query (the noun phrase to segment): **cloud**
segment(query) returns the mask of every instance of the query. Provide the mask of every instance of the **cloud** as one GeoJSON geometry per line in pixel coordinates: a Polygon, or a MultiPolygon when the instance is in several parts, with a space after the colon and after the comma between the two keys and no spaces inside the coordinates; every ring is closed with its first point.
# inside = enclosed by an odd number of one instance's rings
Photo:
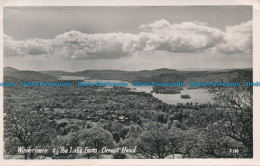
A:
{"type": "MultiPolygon", "coordinates": [[[[224,36],[223,32],[215,28],[209,27],[204,25],[204,23],[194,22],[184,22],[180,24],[171,24],[165,20],[159,20],[151,24],[145,25],[140,25],[140,29],[147,32],[146,37],[146,44],[143,50],[166,50],[172,52],[194,52],[204,50],[211,47],[215,46],[217,43],[221,42],[224,36]]],[[[141,37],[144,33],[140,33],[141,37]]]]}
{"type": "Polygon", "coordinates": [[[219,51],[226,54],[230,54],[238,52],[250,52],[252,49],[252,31],[251,22],[244,23],[231,27],[227,27],[225,33],[217,29],[209,26],[205,23],[201,23],[196,21],[192,22],[184,22],[180,24],[173,24],[165,20],[158,20],[149,24],[144,24],[139,27],[140,32],[136,34],[124,33],[88,34],[82,33],[78,31],[71,31],[58,35],[52,39],[29,39],[17,41],[6,35],[4,37],[4,42],[5,56],[38,56],[52,58],[79,59],[81,60],[88,59],[114,59],[131,55],[136,52],[153,51],[163,50],[164,51],[179,53],[196,52],[203,51],[214,48],[219,51]]]}
{"type": "Polygon", "coordinates": [[[226,34],[225,32],[224,42],[223,42],[216,46],[219,51],[226,54],[243,53],[251,53],[252,51],[252,21],[247,21],[249,22],[242,23],[239,25],[237,25],[229,27],[226,28],[226,34]]]}
{"type": "Polygon", "coordinates": [[[7,41],[13,40],[12,37],[9,36],[5,34],[4,33],[3,38],[6,42],[7,41]]]}
{"type": "Polygon", "coordinates": [[[53,52],[52,43],[51,45],[52,40],[33,39],[29,39],[21,41],[16,41],[7,35],[4,35],[4,52],[5,56],[24,56],[29,55],[33,56],[38,55],[49,55],[53,52]]]}
{"type": "Polygon", "coordinates": [[[118,33],[98,34],[86,34],[76,31],[71,31],[57,36],[54,40],[54,47],[57,48],[63,49],[70,53],[68,56],[72,59],[105,59],[103,58],[111,59],[116,58],[127,55],[132,52],[137,50],[134,47],[134,43],[136,43],[137,35],[129,34],[118,33]]]}

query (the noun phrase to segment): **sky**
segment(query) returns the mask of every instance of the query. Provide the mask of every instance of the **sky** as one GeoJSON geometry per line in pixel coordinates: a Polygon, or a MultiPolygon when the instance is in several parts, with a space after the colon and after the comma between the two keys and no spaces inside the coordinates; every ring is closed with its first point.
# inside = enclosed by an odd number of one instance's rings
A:
{"type": "Polygon", "coordinates": [[[167,68],[181,70],[193,70],[216,69],[239,68],[252,68],[252,8],[248,6],[177,6],[173,7],[169,6],[167,7],[4,7],[4,66],[9,66],[23,70],[54,70],[77,71],[93,69],[108,69],[132,71],[141,70],[151,70],[161,68],[167,68]]]}

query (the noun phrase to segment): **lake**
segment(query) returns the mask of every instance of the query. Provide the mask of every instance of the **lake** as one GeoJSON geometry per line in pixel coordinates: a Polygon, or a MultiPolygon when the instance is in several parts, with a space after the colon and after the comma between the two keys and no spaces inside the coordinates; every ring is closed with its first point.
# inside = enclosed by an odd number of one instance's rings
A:
{"type": "Polygon", "coordinates": [[[86,77],[72,76],[59,76],[59,78],[57,79],[62,80],[85,80],[86,78],[86,77]]]}
{"type": "MultiPolygon", "coordinates": [[[[188,89],[184,87],[180,94],[164,94],[152,93],[153,96],[164,102],[168,104],[172,104],[183,103],[192,102],[194,105],[195,103],[202,104],[212,102],[211,97],[207,89],[201,89],[203,88],[197,89],[188,89]],[[182,98],[181,99],[181,95],[185,95],[188,94],[191,98],[186,99],[182,98]]],[[[133,86],[130,82],[129,86],[132,90],[138,92],[142,92],[151,93],[152,89],[152,86],[133,86]]]]}
{"type": "Polygon", "coordinates": [[[191,102],[194,104],[196,103],[201,104],[208,103],[212,101],[210,95],[206,89],[186,89],[184,88],[181,92],[180,94],[157,94],[153,93],[153,96],[168,104],[172,104],[183,103],[191,102]],[[181,95],[185,95],[188,94],[191,98],[186,99],[182,98],[181,99],[181,95]]]}
{"type": "MultiPolygon", "coordinates": [[[[197,89],[187,89],[185,86],[184,88],[181,92],[180,94],[161,94],[151,93],[152,89],[152,86],[134,86],[133,84],[126,81],[123,82],[127,83],[128,83],[128,88],[132,89],[131,90],[131,91],[140,92],[150,93],[156,98],[157,98],[163,102],[169,104],[173,104],[182,103],[186,104],[188,102],[192,102],[193,104],[197,103],[199,104],[203,104],[207,103],[212,102],[209,92],[205,89],[201,88],[197,89]],[[182,98],[181,99],[181,95],[185,95],[188,94],[191,98],[186,99],[182,98]]],[[[61,76],[60,79],[65,80],[84,80],[84,82],[96,82],[96,81],[104,83],[106,82],[117,83],[119,83],[123,81],[117,80],[105,80],[93,79],[89,79],[85,77],[71,76],[61,76]]]]}

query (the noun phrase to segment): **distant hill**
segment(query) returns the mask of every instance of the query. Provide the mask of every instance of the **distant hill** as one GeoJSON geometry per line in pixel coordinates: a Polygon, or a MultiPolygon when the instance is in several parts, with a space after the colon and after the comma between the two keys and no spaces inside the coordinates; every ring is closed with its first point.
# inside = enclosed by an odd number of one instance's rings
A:
{"type": "Polygon", "coordinates": [[[148,78],[153,76],[157,76],[163,74],[171,74],[180,73],[182,72],[172,69],[168,69],[164,68],[162,69],[150,70],[134,71],[130,71],[110,70],[88,70],[76,72],[72,73],[73,72],[57,71],[40,71],[40,73],[42,73],[55,76],[74,76],[85,77],[89,77],[93,79],[100,79],[115,80],[134,81],[140,80],[144,80],[148,78]]]}
{"type": "Polygon", "coordinates": [[[72,76],[76,74],[73,73],[60,70],[57,71],[53,70],[48,70],[46,71],[39,71],[39,73],[50,75],[58,77],[59,76],[72,76]]]}
{"type": "Polygon", "coordinates": [[[12,77],[22,80],[28,81],[28,80],[32,81],[30,80],[41,81],[50,81],[57,80],[57,77],[52,75],[45,74],[34,71],[17,70],[17,69],[10,67],[5,67],[3,71],[4,76],[5,78],[10,77],[8,78],[12,77]]]}
{"type": "Polygon", "coordinates": [[[185,86],[189,85],[189,82],[199,82],[203,81],[206,82],[211,81],[213,82],[226,81],[231,78],[238,78],[243,76],[247,76],[247,78],[252,78],[252,69],[227,69],[223,70],[203,71],[181,71],[170,69],[165,68],[153,70],[131,71],[109,70],[88,70],[75,72],[57,71],[51,71],[53,70],[34,72],[36,71],[21,71],[7,66],[4,70],[4,76],[14,77],[16,78],[34,80],[48,81],[56,79],[60,76],[70,76],[89,77],[92,79],[116,80],[120,80],[134,82],[132,81],[147,82],[183,82],[185,86]]]}
{"type": "Polygon", "coordinates": [[[8,75],[16,72],[18,72],[20,71],[16,69],[11,67],[5,67],[4,70],[4,74],[8,75]]]}
{"type": "Polygon", "coordinates": [[[159,82],[184,82],[185,85],[188,85],[191,81],[195,82],[206,81],[227,81],[228,78],[233,77],[239,77],[239,75],[249,75],[249,77],[252,77],[252,69],[225,69],[221,70],[203,71],[180,71],[173,69],[162,68],[162,69],[149,70],[135,71],[131,71],[109,70],[88,70],[76,72],[52,71],[41,71],[41,73],[58,76],[70,76],[89,77],[93,79],[117,80],[131,81],[150,82],[154,82],[152,81],[159,82]]]}

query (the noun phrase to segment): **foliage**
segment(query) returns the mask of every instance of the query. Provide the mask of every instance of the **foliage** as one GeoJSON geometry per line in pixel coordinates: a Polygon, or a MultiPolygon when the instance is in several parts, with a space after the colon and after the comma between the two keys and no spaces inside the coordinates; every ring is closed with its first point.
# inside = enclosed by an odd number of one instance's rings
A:
{"type": "MultiPolygon", "coordinates": [[[[32,108],[29,108],[25,106],[20,106],[22,107],[16,106],[18,107],[11,107],[7,112],[7,114],[5,124],[5,135],[7,143],[7,146],[9,141],[11,142],[15,140],[18,145],[25,148],[25,149],[29,148],[33,149],[42,147],[45,148],[49,146],[52,139],[55,134],[54,130],[51,126],[47,118],[38,112],[32,110],[32,108]]],[[[34,152],[32,152],[29,157],[34,159],[34,152]]],[[[25,160],[26,159],[28,158],[28,153],[24,153],[25,160]]],[[[12,149],[6,149],[6,151],[10,151],[12,149]]]]}
{"type": "Polygon", "coordinates": [[[124,153],[116,153],[114,154],[113,155],[113,159],[125,159],[126,158],[126,154],[124,153]]]}
{"type": "Polygon", "coordinates": [[[182,135],[180,130],[174,129],[168,129],[167,126],[160,123],[149,123],[145,130],[143,132],[140,136],[140,141],[138,145],[138,151],[145,156],[149,158],[153,158],[162,159],[178,151],[180,146],[181,146],[182,135]]]}
{"type": "MultiPolygon", "coordinates": [[[[103,147],[112,148],[114,147],[114,143],[112,134],[109,132],[98,126],[96,126],[91,128],[82,130],[80,134],[80,139],[82,143],[81,144],[85,147],[98,149],[97,150],[99,153],[103,147]]],[[[97,156],[98,158],[98,155],[97,156]]]]}

